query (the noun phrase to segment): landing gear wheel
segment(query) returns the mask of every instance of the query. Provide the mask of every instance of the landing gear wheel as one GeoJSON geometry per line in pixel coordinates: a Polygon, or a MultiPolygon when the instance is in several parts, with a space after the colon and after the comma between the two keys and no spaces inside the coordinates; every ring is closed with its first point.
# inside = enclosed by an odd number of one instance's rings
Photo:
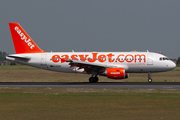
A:
{"type": "Polygon", "coordinates": [[[97,83],[99,79],[98,77],[94,77],[95,84],[96,83],[97,83]]]}
{"type": "Polygon", "coordinates": [[[149,77],[148,82],[151,83],[152,81],[151,77],[150,79],[149,77]]]}
{"type": "Polygon", "coordinates": [[[89,80],[90,83],[97,83],[99,79],[97,78],[99,77],[90,77],[89,80]]]}
{"type": "Polygon", "coordinates": [[[89,80],[90,83],[93,83],[94,79],[93,77],[90,77],[89,80]]]}

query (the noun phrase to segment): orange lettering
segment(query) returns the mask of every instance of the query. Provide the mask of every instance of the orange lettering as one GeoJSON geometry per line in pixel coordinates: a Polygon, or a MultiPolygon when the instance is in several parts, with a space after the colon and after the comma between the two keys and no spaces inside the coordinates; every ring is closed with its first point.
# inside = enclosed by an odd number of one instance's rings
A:
{"type": "Polygon", "coordinates": [[[117,57],[117,58],[119,62],[120,62],[124,62],[123,58],[122,61],[120,59],[120,58],[122,55],[124,59],[124,55],[122,54],[117,57]]]}
{"type": "Polygon", "coordinates": [[[139,58],[139,62],[141,62],[141,56],[145,57],[144,58],[144,62],[146,62],[146,57],[143,53],[142,55],[135,55],[135,63],[138,56],[139,58]]]}
{"type": "Polygon", "coordinates": [[[87,58],[88,62],[95,62],[97,57],[97,54],[99,53],[93,53],[92,52],[93,56],[91,59],[89,56],[88,60],[87,58]]]}
{"type": "Polygon", "coordinates": [[[53,55],[51,59],[54,63],[56,63],[60,61],[60,56],[58,55],[53,55]]]}
{"type": "Polygon", "coordinates": [[[77,60],[78,55],[71,55],[71,59],[76,60],[77,60]]]}
{"type": "Polygon", "coordinates": [[[105,61],[106,57],[105,55],[99,55],[98,58],[99,62],[105,62],[106,60],[105,61]]]}
{"type": "Polygon", "coordinates": [[[81,60],[81,61],[85,61],[86,59],[89,55],[85,55],[85,58],[84,55],[79,55],[79,56],[81,60]]]}
{"type": "Polygon", "coordinates": [[[132,62],[134,57],[132,56],[134,55],[128,54],[128,56],[127,54],[125,58],[127,62],[132,62]],[[131,56],[131,60],[130,61],[126,58],[129,56],[131,56]]]}
{"type": "Polygon", "coordinates": [[[62,55],[61,58],[65,60],[69,60],[69,56],[67,55],[62,55]]]}
{"type": "Polygon", "coordinates": [[[112,56],[115,56],[111,53],[107,55],[108,57],[108,61],[110,62],[114,62],[114,60],[112,60],[112,56]]]}

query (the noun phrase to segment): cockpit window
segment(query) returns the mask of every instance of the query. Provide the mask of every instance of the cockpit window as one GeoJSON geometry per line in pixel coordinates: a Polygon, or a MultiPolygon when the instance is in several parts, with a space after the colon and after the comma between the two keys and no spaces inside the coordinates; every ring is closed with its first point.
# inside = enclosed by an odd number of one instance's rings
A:
{"type": "Polygon", "coordinates": [[[169,58],[165,57],[160,57],[159,59],[160,61],[165,60],[169,60],[169,58]]]}

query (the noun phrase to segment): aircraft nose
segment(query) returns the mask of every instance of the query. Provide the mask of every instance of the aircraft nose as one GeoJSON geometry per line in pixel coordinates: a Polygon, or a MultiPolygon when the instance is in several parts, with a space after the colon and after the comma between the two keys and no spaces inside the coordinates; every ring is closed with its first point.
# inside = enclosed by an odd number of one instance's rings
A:
{"type": "Polygon", "coordinates": [[[173,69],[177,66],[176,65],[175,63],[171,61],[170,65],[169,63],[169,68],[172,69],[173,69]]]}

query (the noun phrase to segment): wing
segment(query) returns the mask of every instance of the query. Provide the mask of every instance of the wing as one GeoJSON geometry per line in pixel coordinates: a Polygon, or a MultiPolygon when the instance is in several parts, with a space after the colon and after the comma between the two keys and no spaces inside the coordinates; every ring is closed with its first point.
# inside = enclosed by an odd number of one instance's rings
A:
{"type": "Polygon", "coordinates": [[[120,64],[108,63],[92,63],[84,61],[76,60],[66,60],[66,62],[69,62],[70,68],[74,67],[77,69],[75,70],[85,69],[81,72],[87,72],[85,73],[91,74],[93,71],[99,73],[103,73],[106,69],[107,68],[125,68],[123,69],[128,70],[128,66],[124,64],[118,63],[120,64]]]}

